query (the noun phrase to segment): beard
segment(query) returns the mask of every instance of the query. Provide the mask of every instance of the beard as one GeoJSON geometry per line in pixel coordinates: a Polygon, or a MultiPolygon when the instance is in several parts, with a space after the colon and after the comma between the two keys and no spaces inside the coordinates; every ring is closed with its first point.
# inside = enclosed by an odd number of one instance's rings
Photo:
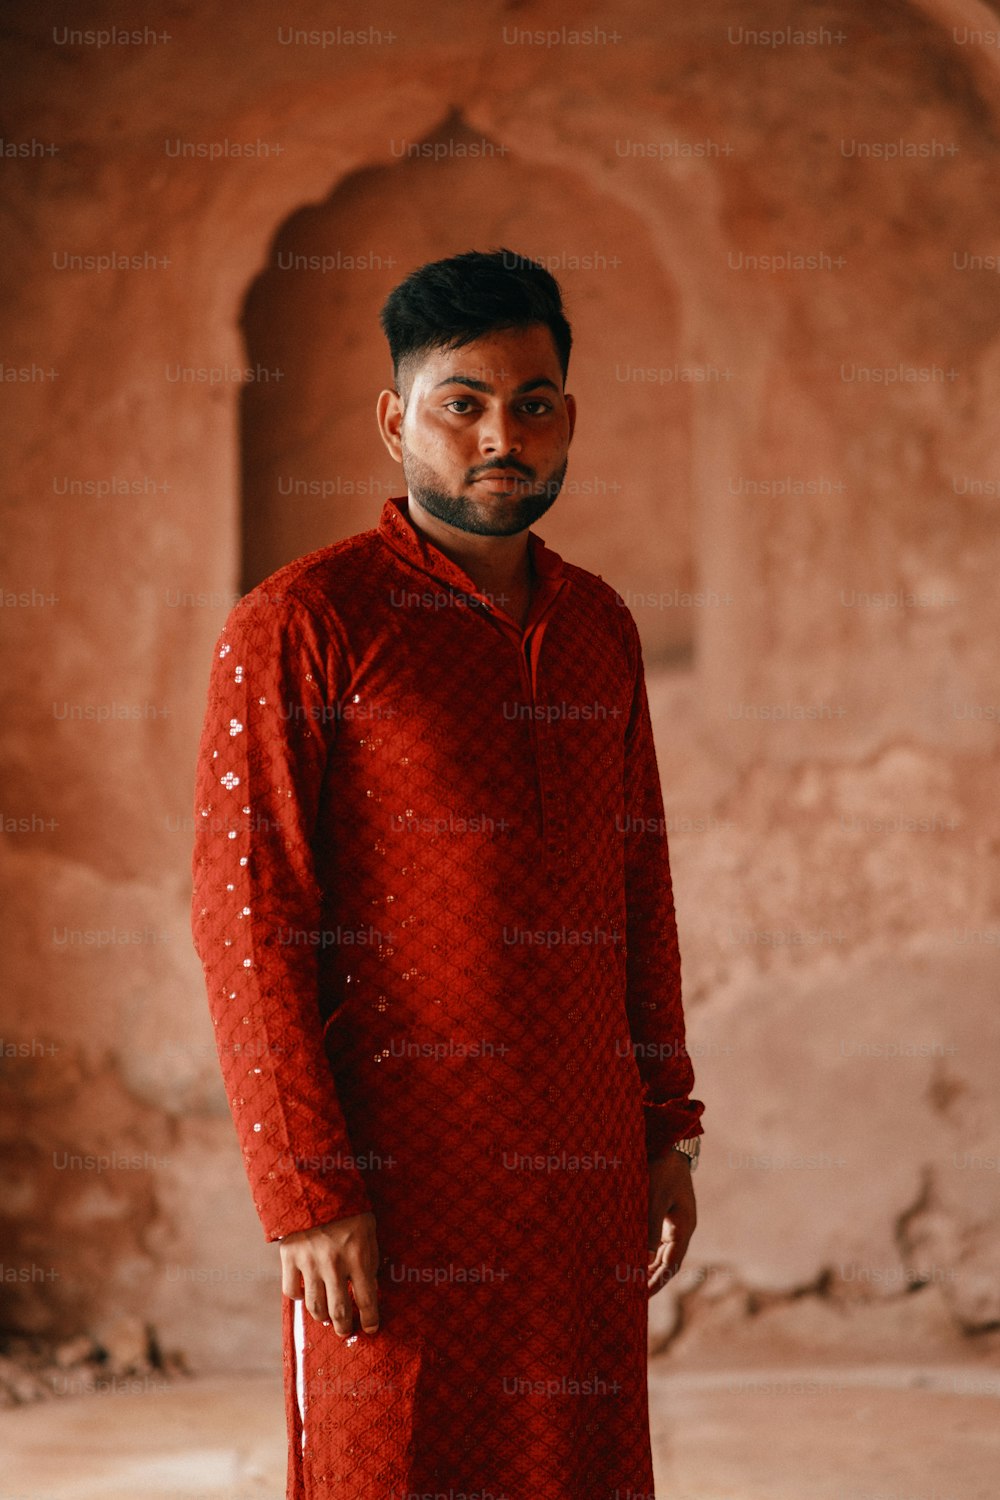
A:
{"type": "MultiPolygon", "coordinates": [[[[402,444],[402,464],[410,495],[430,514],[461,531],[480,535],[507,536],[526,530],[551,508],[561,490],[568,464],[567,458],[542,483],[527,494],[504,496],[487,501],[478,500],[463,493],[454,496],[446,490],[443,481],[433,468],[417,457],[402,444]]],[[[466,484],[470,485],[480,476],[500,468],[512,470],[530,481],[535,481],[535,472],[516,460],[507,459],[467,471],[466,484]]]]}

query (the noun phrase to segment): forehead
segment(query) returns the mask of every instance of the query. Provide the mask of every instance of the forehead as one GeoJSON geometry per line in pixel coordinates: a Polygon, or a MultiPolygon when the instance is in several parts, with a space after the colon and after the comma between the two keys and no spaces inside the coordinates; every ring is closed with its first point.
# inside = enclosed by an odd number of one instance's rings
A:
{"type": "Polygon", "coordinates": [[[546,377],[562,387],[562,374],[558,354],[550,331],[544,323],[523,328],[496,330],[456,349],[433,349],[428,351],[414,372],[414,383],[426,392],[448,378],[463,376],[487,384],[498,392],[512,389],[535,377],[546,377]]]}

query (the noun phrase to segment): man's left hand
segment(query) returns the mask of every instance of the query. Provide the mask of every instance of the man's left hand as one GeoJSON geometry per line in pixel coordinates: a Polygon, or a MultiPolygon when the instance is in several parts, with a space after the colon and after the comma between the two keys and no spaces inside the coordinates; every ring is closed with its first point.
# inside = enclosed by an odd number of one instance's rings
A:
{"type": "Polygon", "coordinates": [[[662,1158],[649,1163],[649,1257],[647,1280],[648,1296],[655,1295],[680,1268],[696,1225],[697,1218],[691,1168],[687,1156],[672,1149],[662,1158]]]}

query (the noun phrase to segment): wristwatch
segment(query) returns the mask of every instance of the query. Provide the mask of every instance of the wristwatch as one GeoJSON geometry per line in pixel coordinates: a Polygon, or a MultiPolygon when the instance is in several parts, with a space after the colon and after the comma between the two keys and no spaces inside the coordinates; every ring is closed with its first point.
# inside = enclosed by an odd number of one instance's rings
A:
{"type": "Polygon", "coordinates": [[[692,1173],[696,1169],[700,1151],[701,1137],[697,1136],[674,1143],[673,1149],[687,1156],[692,1173]]]}

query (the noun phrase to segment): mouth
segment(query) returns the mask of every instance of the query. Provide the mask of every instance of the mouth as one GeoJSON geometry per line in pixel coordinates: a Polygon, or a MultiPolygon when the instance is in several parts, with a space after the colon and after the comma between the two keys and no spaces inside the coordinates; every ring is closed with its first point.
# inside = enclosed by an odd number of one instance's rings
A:
{"type": "Polygon", "coordinates": [[[507,492],[511,492],[519,486],[528,482],[524,477],[512,471],[493,471],[478,477],[473,481],[476,485],[482,485],[491,489],[507,492]]]}

